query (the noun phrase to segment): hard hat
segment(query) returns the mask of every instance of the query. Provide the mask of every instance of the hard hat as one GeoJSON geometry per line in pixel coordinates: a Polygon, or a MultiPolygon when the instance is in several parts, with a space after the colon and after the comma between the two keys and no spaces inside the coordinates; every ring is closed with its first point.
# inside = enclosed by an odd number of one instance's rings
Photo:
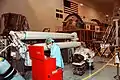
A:
{"type": "Polygon", "coordinates": [[[50,43],[55,41],[51,38],[47,38],[49,39],[46,39],[45,43],[50,43]]]}

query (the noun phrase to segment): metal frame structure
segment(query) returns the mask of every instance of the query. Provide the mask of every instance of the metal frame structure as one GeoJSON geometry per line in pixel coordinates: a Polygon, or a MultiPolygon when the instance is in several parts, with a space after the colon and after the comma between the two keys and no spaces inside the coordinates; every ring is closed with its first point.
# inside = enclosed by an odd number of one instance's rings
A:
{"type": "Polygon", "coordinates": [[[118,34],[120,25],[119,27],[118,23],[119,24],[118,20],[119,22],[119,19],[115,19],[113,20],[115,23],[115,25],[116,29],[115,27],[116,33],[115,37],[116,39],[116,43],[115,47],[116,45],[115,54],[115,62],[117,65],[117,75],[113,77],[117,80],[120,80],[119,69],[120,58],[119,54],[120,56],[119,47],[118,49],[119,45],[119,39],[118,34]]]}

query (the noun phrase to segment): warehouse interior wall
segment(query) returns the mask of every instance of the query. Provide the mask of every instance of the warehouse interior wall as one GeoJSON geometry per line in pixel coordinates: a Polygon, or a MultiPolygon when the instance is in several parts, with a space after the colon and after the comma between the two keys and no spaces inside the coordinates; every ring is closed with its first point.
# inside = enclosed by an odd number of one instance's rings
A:
{"type": "Polygon", "coordinates": [[[90,21],[92,19],[97,19],[101,21],[104,21],[105,15],[101,12],[98,10],[97,9],[94,5],[90,3],[85,1],[86,0],[82,0],[78,1],[81,2],[81,3],[78,3],[77,0],[73,0],[73,2],[76,2],[79,6],[78,9],[78,14],[83,18],[84,15],[86,21],[90,21]],[[82,7],[80,4],[82,3],[83,5],[82,7]],[[101,16],[102,16],[102,17],[101,18],[101,16]]]}
{"type": "MultiPolygon", "coordinates": [[[[12,12],[21,14],[27,17],[27,19],[30,25],[30,29],[36,31],[42,31],[44,27],[45,28],[47,27],[51,28],[51,31],[55,31],[58,27],[58,26],[62,26],[62,23],[63,19],[57,19],[56,16],[56,9],[62,9],[63,11],[63,0],[49,0],[51,1],[45,0],[1,0],[0,3],[0,15],[7,12],[12,12]]],[[[82,16],[87,16],[85,17],[90,19],[93,18],[100,19],[100,17],[101,15],[94,9],[87,6],[79,6],[79,15],[82,16]]],[[[66,13],[64,16],[65,18],[66,13]]]]}

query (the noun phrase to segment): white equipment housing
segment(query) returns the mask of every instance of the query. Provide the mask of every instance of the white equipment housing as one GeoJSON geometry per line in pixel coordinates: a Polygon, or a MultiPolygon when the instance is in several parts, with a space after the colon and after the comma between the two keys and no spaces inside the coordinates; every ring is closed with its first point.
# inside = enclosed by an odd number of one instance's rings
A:
{"type": "Polygon", "coordinates": [[[76,54],[82,54],[80,55],[84,56],[84,60],[88,60],[88,62],[93,62],[93,57],[95,56],[95,52],[87,48],[85,48],[81,46],[80,48],[76,49],[75,54],[74,52],[74,56],[76,54]],[[89,53],[90,57],[89,59],[88,55],[89,53]]]}
{"type": "MultiPolygon", "coordinates": [[[[57,43],[60,47],[61,48],[72,48],[80,46],[81,44],[81,43],[76,41],[78,40],[77,33],[70,33],[72,34],[68,33],[62,33],[48,32],[42,32],[28,31],[10,31],[9,35],[10,34],[12,38],[12,43],[15,45],[12,45],[19,48],[19,52],[23,59],[24,57],[25,61],[25,65],[28,66],[32,66],[31,63],[31,62],[28,51],[27,52],[29,44],[26,44],[21,41],[24,40],[34,40],[39,39],[37,40],[50,38],[57,39],[71,39],[71,42],[57,42],[56,45],[57,43]]],[[[41,43],[37,44],[32,45],[35,46],[33,45],[37,46],[44,46],[44,50],[48,50],[48,49],[45,43],[41,43]]]]}

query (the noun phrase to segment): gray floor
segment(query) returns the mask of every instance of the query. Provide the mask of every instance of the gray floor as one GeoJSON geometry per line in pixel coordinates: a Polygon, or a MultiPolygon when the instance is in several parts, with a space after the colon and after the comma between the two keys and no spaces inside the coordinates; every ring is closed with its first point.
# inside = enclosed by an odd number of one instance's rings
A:
{"type": "MultiPolygon", "coordinates": [[[[88,79],[85,80],[115,80],[114,77],[116,74],[116,67],[112,66],[106,66],[105,68],[95,75],[88,79]]],[[[65,65],[64,72],[64,80],[81,80],[90,75],[90,72],[89,71],[85,71],[87,72],[82,76],[73,75],[72,72],[72,65],[68,64],[70,65],[65,65]]],[[[104,61],[104,60],[107,61],[110,59],[106,59],[97,57],[96,56],[94,64],[95,66],[95,70],[91,72],[94,73],[95,72],[99,69],[104,65],[107,63],[105,63],[100,62],[101,60],[104,61]]]]}
{"type": "MultiPolygon", "coordinates": [[[[116,67],[110,66],[106,66],[103,70],[91,77],[91,78],[85,80],[115,80],[114,77],[116,74],[116,67]]],[[[73,75],[72,70],[72,65],[68,64],[70,65],[65,65],[64,72],[64,74],[63,79],[66,80],[81,80],[85,78],[90,75],[89,71],[85,71],[87,72],[85,74],[81,76],[73,75]]],[[[92,71],[92,74],[102,67],[102,66],[106,64],[105,61],[106,63],[109,59],[99,57],[95,57],[94,63],[95,67],[95,69],[96,70],[92,71]]],[[[26,76],[28,76],[26,80],[32,80],[28,78],[32,76],[28,75],[26,76]]],[[[114,61],[114,60],[110,62],[111,63],[115,62],[114,61]]]]}

